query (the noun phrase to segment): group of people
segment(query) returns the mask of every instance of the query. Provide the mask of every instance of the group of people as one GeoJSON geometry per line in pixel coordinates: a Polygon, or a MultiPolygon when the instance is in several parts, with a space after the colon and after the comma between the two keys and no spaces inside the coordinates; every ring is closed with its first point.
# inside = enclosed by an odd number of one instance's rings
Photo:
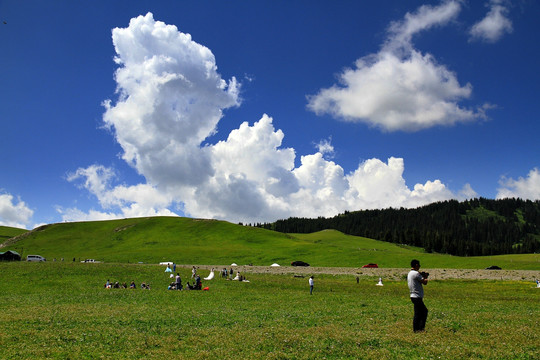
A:
{"type": "MultiPolygon", "coordinates": [[[[125,289],[129,288],[131,289],[135,289],[138,287],[137,286],[133,279],[128,287],[127,282],[125,282],[121,284],[117,281],[113,283],[108,280],[107,281],[104,286],[104,288],[109,289],[113,288],[116,289],[121,289],[119,288],[125,289]]],[[[141,289],[145,289],[149,290],[151,285],[144,282],[140,285],[141,289]]]]}
{"type": "Polygon", "coordinates": [[[226,279],[228,278],[232,279],[234,271],[233,272],[233,268],[230,269],[230,271],[225,268],[224,267],[221,271],[221,277],[226,279]]]}
{"type": "MultiPolygon", "coordinates": [[[[194,275],[194,283],[192,284],[191,285],[188,281],[186,285],[186,290],[202,290],[202,282],[200,277],[197,273],[196,275],[196,270],[194,266],[194,270],[195,270],[192,274],[193,277],[194,275]]],[[[175,281],[170,283],[168,287],[168,290],[184,290],[181,277],[180,276],[178,272],[175,278],[175,281]]]]}

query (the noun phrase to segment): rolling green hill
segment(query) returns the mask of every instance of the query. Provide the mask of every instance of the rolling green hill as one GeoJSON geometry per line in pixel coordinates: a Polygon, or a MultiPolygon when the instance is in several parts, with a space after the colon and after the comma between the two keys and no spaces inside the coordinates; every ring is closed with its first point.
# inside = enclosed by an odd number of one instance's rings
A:
{"type": "Polygon", "coordinates": [[[461,257],[431,253],[425,253],[423,249],[348,235],[335,230],[325,230],[309,234],[285,234],[264,229],[232,224],[224,221],[171,217],[152,217],[105,221],[51,224],[41,227],[4,242],[3,250],[15,250],[23,255],[38,254],[46,257],[49,261],[53,259],[69,261],[90,258],[106,262],[134,263],[132,262],[157,263],[161,261],[172,261],[182,264],[204,264],[227,265],[234,262],[238,264],[269,265],[275,262],[288,266],[293,260],[303,260],[314,266],[337,267],[359,267],[369,262],[377,263],[382,267],[407,267],[412,258],[420,258],[425,268],[483,268],[495,264],[505,269],[519,269],[540,270],[540,254],[529,254],[474,257],[461,257]]]}
{"type": "Polygon", "coordinates": [[[28,230],[16,228],[12,227],[0,226],[0,244],[1,244],[5,241],[11,238],[22,234],[28,231],[28,230]]]}

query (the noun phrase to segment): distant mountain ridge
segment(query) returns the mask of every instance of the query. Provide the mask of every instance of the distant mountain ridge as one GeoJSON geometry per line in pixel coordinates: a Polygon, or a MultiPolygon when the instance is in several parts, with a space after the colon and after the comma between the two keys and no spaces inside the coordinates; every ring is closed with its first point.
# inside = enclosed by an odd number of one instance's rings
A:
{"type": "Polygon", "coordinates": [[[271,223],[257,224],[255,226],[286,233],[310,233],[326,229],[336,229],[346,234],[370,238],[395,243],[423,247],[427,251],[462,256],[476,256],[531,253],[540,252],[540,201],[513,199],[492,200],[484,198],[478,198],[460,202],[453,200],[435,203],[414,209],[394,209],[368,210],[348,212],[329,218],[320,217],[315,219],[293,217],[271,223]]]}

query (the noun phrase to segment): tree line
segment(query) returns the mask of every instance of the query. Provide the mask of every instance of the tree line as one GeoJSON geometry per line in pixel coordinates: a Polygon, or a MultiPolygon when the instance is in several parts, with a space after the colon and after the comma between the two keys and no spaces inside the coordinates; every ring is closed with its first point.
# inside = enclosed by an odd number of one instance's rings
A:
{"type": "Polygon", "coordinates": [[[293,217],[271,223],[254,224],[254,226],[285,233],[310,233],[327,229],[335,229],[347,234],[365,237],[394,243],[422,247],[428,252],[444,253],[460,256],[479,256],[505,254],[530,253],[540,252],[540,201],[523,200],[514,198],[495,200],[483,198],[478,198],[460,202],[453,200],[439,202],[413,209],[395,208],[346,212],[330,218],[303,218],[293,217]]]}

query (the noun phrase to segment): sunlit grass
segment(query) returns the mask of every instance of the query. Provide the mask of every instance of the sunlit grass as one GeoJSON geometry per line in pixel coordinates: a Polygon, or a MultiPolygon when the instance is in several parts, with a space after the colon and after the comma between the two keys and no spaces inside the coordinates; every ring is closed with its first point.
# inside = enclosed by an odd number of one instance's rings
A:
{"type": "MultiPolygon", "coordinates": [[[[415,334],[411,332],[412,309],[405,281],[386,281],[384,287],[377,287],[375,278],[361,278],[359,285],[352,276],[321,275],[316,277],[314,296],[310,296],[306,278],[297,278],[287,275],[266,275],[248,274],[249,284],[217,278],[204,284],[210,286],[210,291],[166,291],[169,280],[162,267],[145,265],[74,264],[50,263],[44,264],[6,263],[0,265],[4,289],[0,294],[0,343],[3,359],[59,358],[84,359],[98,358],[147,359],[169,358],[190,359],[418,359],[422,358],[469,359],[538,359],[540,303],[540,292],[529,282],[475,281],[433,281],[426,288],[426,303],[430,311],[426,334],[415,334]],[[103,285],[108,278],[113,281],[144,281],[152,284],[152,290],[104,289],[103,285]]],[[[183,267],[180,271],[185,283],[191,272],[183,267]]]]}

